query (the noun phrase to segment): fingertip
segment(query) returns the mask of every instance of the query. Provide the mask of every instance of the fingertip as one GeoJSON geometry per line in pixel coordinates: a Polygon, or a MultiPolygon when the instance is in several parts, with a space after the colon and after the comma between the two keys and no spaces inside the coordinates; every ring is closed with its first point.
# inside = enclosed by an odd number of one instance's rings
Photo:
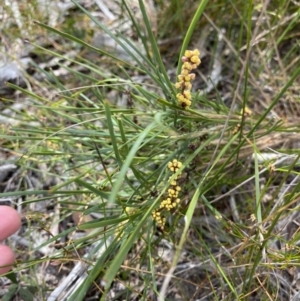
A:
{"type": "Polygon", "coordinates": [[[0,275],[3,274],[4,274],[10,271],[14,262],[14,254],[13,252],[8,246],[4,245],[0,245],[0,255],[1,253],[0,260],[0,275]]]}
{"type": "Polygon", "coordinates": [[[0,241],[7,238],[8,237],[14,233],[20,228],[21,224],[21,218],[18,212],[14,209],[8,206],[0,206],[0,241]]]}

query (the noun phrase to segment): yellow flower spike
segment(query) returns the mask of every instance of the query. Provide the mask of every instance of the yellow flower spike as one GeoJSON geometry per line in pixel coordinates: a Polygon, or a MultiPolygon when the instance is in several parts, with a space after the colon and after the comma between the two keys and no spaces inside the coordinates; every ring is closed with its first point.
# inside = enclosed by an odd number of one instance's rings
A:
{"type": "Polygon", "coordinates": [[[174,174],[178,172],[178,169],[182,167],[182,162],[178,161],[177,159],[173,159],[173,160],[167,163],[167,167],[173,174],[173,176],[169,176],[168,182],[170,186],[167,190],[167,197],[160,202],[159,208],[156,209],[151,212],[152,219],[163,231],[166,221],[166,219],[165,214],[173,210],[177,207],[180,202],[179,193],[181,191],[181,187],[178,185],[177,180],[180,176],[180,174],[176,174],[176,179],[172,179],[174,176],[174,174]]]}
{"type": "Polygon", "coordinates": [[[132,207],[126,207],[125,210],[127,214],[134,213],[135,210],[136,212],[136,209],[132,207]]]}
{"type": "Polygon", "coordinates": [[[187,97],[183,94],[184,100],[183,98],[183,102],[185,102],[189,101],[189,98],[187,97]]]}
{"type": "MultiPolygon", "coordinates": [[[[251,109],[246,106],[244,110],[244,117],[246,118],[252,115],[252,113],[251,109]]],[[[240,113],[243,114],[243,110],[242,108],[240,113]]]]}
{"type": "Polygon", "coordinates": [[[175,190],[173,189],[168,189],[168,192],[171,197],[173,197],[171,196],[175,194],[175,190]]]}
{"type": "Polygon", "coordinates": [[[182,66],[182,68],[181,75],[183,71],[184,70],[190,71],[194,68],[192,68],[192,64],[188,61],[186,62],[184,62],[182,66]]]}
{"type": "Polygon", "coordinates": [[[184,84],[184,75],[180,74],[179,76],[178,74],[178,79],[181,83],[181,80],[184,84]]]}
{"type": "Polygon", "coordinates": [[[190,61],[198,66],[201,62],[198,56],[192,56],[190,60],[190,61]]]}
{"type": "Polygon", "coordinates": [[[184,99],[179,102],[182,107],[185,106],[186,100],[184,99]]]}
{"type": "Polygon", "coordinates": [[[185,57],[189,58],[194,54],[193,51],[189,50],[186,50],[184,54],[185,57]]]}
{"type": "Polygon", "coordinates": [[[191,90],[192,86],[193,85],[189,82],[185,82],[187,83],[184,83],[184,88],[187,90],[191,90]]]}
{"type": "Polygon", "coordinates": [[[195,77],[195,74],[190,71],[194,69],[201,63],[201,61],[199,57],[200,53],[198,49],[193,49],[195,50],[186,50],[183,57],[182,58],[182,62],[183,62],[180,75],[178,75],[178,81],[175,85],[176,90],[177,89],[181,89],[181,93],[178,93],[176,97],[178,101],[178,103],[182,108],[186,109],[190,107],[192,103],[191,100],[192,99],[191,92],[192,87],[191,82],[195,77]]]}
{"type": "Polygon", "coordinates": [[[184,77],[184,81],[186,82],[190,82],[191,81],[191,77],[188,75],[184,77]]]}
{"type": "Polygon", "coordinates": [[[189,100],[190,98],[191,100],[191,95],[190,91],[186,90],[183,92],[184,97],[189,100]]]}
{"type": "Polygon", "coordinates": [[[184,101],[184,96],[180,93],[177,94],[177,99],[180,101],[184,101]]]}
{"type": "Polygon", "coordinates": [[[248,115],[252,115],[252,112],[250,108],[246,107],[245,106],[245,111],[248,115]]]}
{"type": "Polygon", "coordinates": [[[181,83],[177,82],[175,85],[176,90],[177,89],[181,88],[181,83]]]}
{"type": "Polygon", "coordinates": [[[192,81],[193,80],[194,80],[196,76],[195,73],[190,73],[189,75],[192,81]]]}
{"type": "Polygon", "coordinates": [[[181,75],[178,76],[179,79],[179,77],[183,78],[183,77],[188,75],[189,74],[189,70],[188,69],[184,69],[181,71],[181,75]]]}

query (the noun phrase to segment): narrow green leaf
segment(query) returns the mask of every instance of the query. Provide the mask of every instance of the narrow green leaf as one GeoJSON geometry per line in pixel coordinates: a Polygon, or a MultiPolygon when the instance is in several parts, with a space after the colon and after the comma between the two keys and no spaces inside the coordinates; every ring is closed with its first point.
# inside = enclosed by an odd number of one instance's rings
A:
{"type": "Polygon", "coordinates": [[[86,188],[90,191],[101,197],[105,199],[107,199],[109,198],[109,194],[98,189],[91,185],[85,181],[82,180],[78,178],[74,180],[74,182],[86,188]]]}
{"type": "Polygon", "coordinates": [[[9,286],[8,291],[2,298],[2,301],[8,301],[13,300],[13,299],[16,295],[18,289],[18,285],[17,284],[13,284],[9,286]]]}
{"type": "Polygon", "coordinates": [[[198,7],[196,12],[194,15],[190,25],[186,34],[183,42],[182,45],[177,68],[177,75],[179,75],[181,71],[182,62],[181,59],[183,56],[185,51],[188,47],[193,34],[197,25],[197,23],[202,15],[208,2],[208,0],[202,0],[198,7]]]}
{"type": "Polygon", "coordinates": [[[34,297],[32,293],[26,288],[21,287],[19,290],[19,294],[22,300],[27,301],[33,301],[34,299],[34,297]]]}

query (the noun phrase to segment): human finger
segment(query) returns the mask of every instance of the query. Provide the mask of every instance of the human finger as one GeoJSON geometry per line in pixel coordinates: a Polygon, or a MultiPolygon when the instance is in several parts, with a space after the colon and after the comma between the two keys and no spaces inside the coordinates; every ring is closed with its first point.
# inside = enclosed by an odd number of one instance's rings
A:
{"type": "Polygon", "coordinates": [[[14,254],[13,252],[8,246],[4,245],[0,245],[0,275],[6,273],[12,268],[12,264],[14,263],[14,254]]]}
{"type": "Polygon", "coordinates": [[[8,206],[0,206],[0,241],[5,239],[14,233],[20,228],[21,224],[21,220],[20,216],[18,212],[12,208],[8,206]]]}

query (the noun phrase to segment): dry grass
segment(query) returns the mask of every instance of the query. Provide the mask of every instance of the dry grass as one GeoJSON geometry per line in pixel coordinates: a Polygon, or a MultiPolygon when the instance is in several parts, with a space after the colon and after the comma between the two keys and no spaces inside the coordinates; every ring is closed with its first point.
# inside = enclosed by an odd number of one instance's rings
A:
{"type": "Polygon", "coordinates": [[[150,0],[145,2],[150,24],[161,53],[166,72],[166,78],[151,39],[144,39],[140,32],[148,32],[138,2],[127,2],[131,15],[116,1],[99,8],[92,0],[79,2],[112,33],[119,30],[117,37],[123,44],[123,49],[74,4],[62,4],[59,10],[43,10],[30,2],[22,1],[15,7],[3,6],[1,13],[3,28],[1,35],[3,59],[18,73],[10,81],[20,87],[14,94],[0,81],[1,111],[0,178],[1,202],[17,207],[23,217],[23,228],[8,242],[16,249],[17,263],[13,279],[1,278],[3,287],[2,300],[118,300],[155,300],[166,293],[165,300],[297,300],[299,225],[298,163],[299,159],[299,44],[298,40],[299,8],[296,2],[280,1],[276,7],[268,0],[251,8],[242,1],[226,2],[210,1],[192,36],[190,48],[200,48],[202,64],[196,71],[194,102],[191,111],[183,112],[175,106],[173,91],[167,84],[176,82],[176,67],[184,38],[197,8],[195,3],[184,2],[157,3],[155,8],[150,0]],[[183,195],[181,207],[168,216],[167,228],[162,231],[153,225],[150,215],[153,204],[158,203],[166,187],[168,177],[164,167],[172,158],[180,158],[184,165],[181,181],[183,195]],[[78,273],[69,287],[63,286],[64,278],[74,274],[76,268],[78,273]],[[44,22],[58,31],[48,30],[32,20],[44,22]],[[124,232],[120,238],[112,239],[117,229],[124,232]],[[115,281],[108,287],[107,282],[109,272],[115,281]],[[252,111],[251,117],[243,114],[248,106],[252,111]],[[126,214],[126,206],[132,207],[134,214],[126,214]],[[234,134],[239,124],[241,130],[234,134]]]}

